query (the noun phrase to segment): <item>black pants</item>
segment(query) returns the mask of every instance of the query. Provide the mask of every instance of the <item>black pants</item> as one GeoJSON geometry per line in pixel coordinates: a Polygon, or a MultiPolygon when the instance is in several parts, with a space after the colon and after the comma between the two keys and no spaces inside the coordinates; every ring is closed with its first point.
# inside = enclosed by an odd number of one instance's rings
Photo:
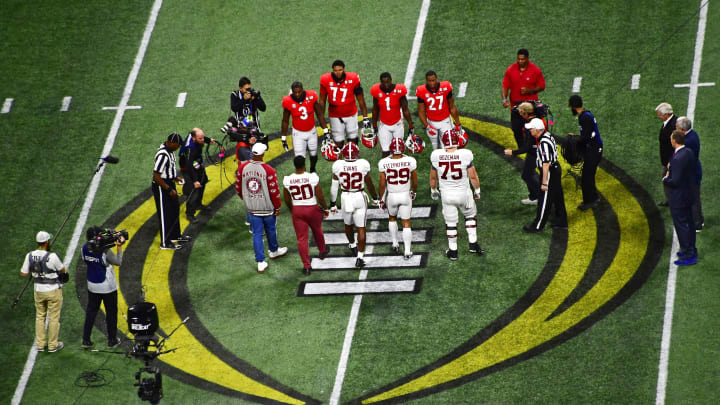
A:
{"type": "Polygon", "coordinates": [[[526,122],[524,118],[517,112],[516,108],[511,109],[511,128],[518,148],[523,144],[524,140],[522,132],[524,126],[526,122]]]}
{"type": "Polygon", "coordinates": [[[83,333],[83,342],[89,342],[91,337],[91,333],[94,322],[100,307],[101,301],[104,305],[106,314],[106,321],[108,340],[109,343],[114,343],[117,333],[117,291],[103,294],[99,294],[88,291],[88,302],[83,333]]]}
{"type": "Polygon", "coordinates": [[[159,185],[154,182],[152,184],[152,189],[159,220],[162,246],[171,246],[171,240],[177,240],[181,236],[179,221],[179,203],[178,198],[174,198],[170,197],[170,191],[175,189],[175,183],[171,180],[164,181],[169,185],[169,190],[162,189],[159,185]]]}
{"type": "Polygon", "coordinates": [[[183,187],[183,194],[187,196],[186,207],[186,215],[189,216],[195,215],[195,213],[201,206],[204,194],[205,187],[205,183],[201,181],[201,187],[197,188],[194,187],[194,183],[189,179],[189,176],[184,176],[185,180],[185,184],[183,187]]]}
{"type": "Polygon", "coordinates": [[[692,188],[695,200],[692,206],[692,213],[694,220],[696,228],[700,228],[704,222],[704,217],[702,212],[702,208],[700,196],[701,186],[700,184],[694,184],[692,188]]]}
{"type": "Polygon", "coordinates": [[[585,152],[581,180],[583,202],[587,204],[593,203],[599,199],[599,195],[597,191],[595,178],[597,169],[602,157],[602,147],[594,146],[589,148],[585,152]]]}
{"type": "Polygon", "coordinates": [[[697,254],[696,243],[696,234],[695,225],[696,221],[693,217],[693,211],[692,207],[672,207],[671,205],[670,210],[674,225],[677,234],[681,252],[689,257],[697,254]]]}
{"type": "Polygon", "coordinates": [[[536,149],[530,148],[526,155],[521,176],[527,187],[530,200],[537,200],[541,194],[539,178],[536,168],[536,149]]]}
{"type": "Polygon", "coordinates": [[[564,200],[564,195],[561,182],[562,171],[558,162],[550,165],[548,176],[548,189],[544,192],[540,192],[537,208],[536,217],[532,224],[533,228],[540,230],[544,228],[554,207],[555,218],[553,222],[554,225],[566,227],[568,225],[567,216],[564,200]]]}

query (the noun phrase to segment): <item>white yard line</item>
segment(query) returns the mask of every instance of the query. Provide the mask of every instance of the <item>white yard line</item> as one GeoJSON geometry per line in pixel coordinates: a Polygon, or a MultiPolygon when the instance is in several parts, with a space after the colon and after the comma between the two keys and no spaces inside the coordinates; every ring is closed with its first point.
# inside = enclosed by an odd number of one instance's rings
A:
{"type": "Polygon", "coordinates": [[[60,111],[63,112],[67,112],[69,109],[71,102],[72,98],[71,96],[67,96],[63,98],[61,107],[60,111]]]}
{"type": "Polygon", "coordinates": [[[183,108],[186,100],[187,94],[187,92],[182,92],[178,94],[178,96],[176,106],[176,108],[183,108]]]}
{"type": "Polygon", "coordinates": [[[575,77],[573,81],[572,89],[572,93],[579,93],[581,88],[582,81],[582,77],[575,77]]]}
{"type": "MultiPolygon", "coordinates": [[[[111,151],[115,140],[136,80],[156,22],[159,11],[162,5],[162,0],[155,0],[150,15],[134,64],[128,77],[126,85],[112,125],[102,152],[101,156],[107,156],[111,151]]],[[[104,166],[94,177],[75,227],[72,238],[65,255],[64,264],[66,268],[70,265],[86,222],[87,218],[104,171],[104,166]]],[[[11,404],[16,405],[20,404],[35,362],[37,354],[37,347],[33,344],[12,400],[11,404]]]]}
{"type": "Polygon", "coordinates": [[[641,74],[633,74],[631,80],[631,90],[635,90],[639,89],[640,83],[641,74]]]}
{"type": "Polygon", "coordinates": [[[351,281],[339,282],[317,283],[308,283],[304,285],[303,295],[322,295],[345,294],[393,293],[406,292],[414,292],[417,280],[412,279],[405,280],[390,280],[368,281],[351,281]]]}
{"type": "MultiPolygon", "coordinates": [[[[661,345],[660,359],[658,369],[658,379],[656,393],[656,405],[661,405],[665,404],[668,375],[668,368],[675,295],[677,272],[677,267],[674,263],[679,246],[677,234],[673,231],[673,240],[670,255],[670,259],[669,272],[666,293],[665,313],[664,318],[661,345]]],[[[690,85],[688,105],[686,116],[694,122],[694,115],[702,56],[706,23],[707,21],[707,13],[709,6],[709,0],[701,0],[699,20],[696,38],[696,43],[690,85]]]]}
{"type": "Polygon", "coordinates": [[[404,83],[408,91],[411,87],[416,69],[418,59],[427,16],[430,5],[430,0],[423,0],[418,20],[417,22],[415,36],[413,41],[412,48],[406,71],[404,83]]]}
{"type": "Polygon", "coordinates": [[[462,98],[465,97],[468,85],[468,82],[462,82],[459,84],[459,88],[457,96],[458,98],[462,98]]]}
{"type": "Polygon", "coordinates": [[[9,113],[11,109],[14,99],[12,98],[6,98],[4,101],[2,108],[0,111],[0,113],[5,114],[9,113]]]}

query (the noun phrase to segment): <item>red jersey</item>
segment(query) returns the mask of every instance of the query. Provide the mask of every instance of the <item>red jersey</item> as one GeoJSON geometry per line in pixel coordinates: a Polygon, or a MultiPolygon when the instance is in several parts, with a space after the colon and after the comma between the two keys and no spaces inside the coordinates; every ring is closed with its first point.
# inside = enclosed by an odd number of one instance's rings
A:
{"type": "Polygon", "coordinates": [[[528,67],[523,71],[521,71],[517,62],[510,65],[507,69],[505,73],[502,85],[504,89],[510,89],[510,99],[512,104],[518,104],[523,101],[538,101],[538,93],[525,95],[521,94],[521,87],[531,88],[540,87],[543,91],[545,88],[545,80],[541,70],[531,62],[528,62],[528,67]]]}
{"type": "Polygon", "coordinates": [[[359,75],[353,72],[344,72],[344,79],[339,82],[335,81],[331,73],[326,73],[321,76],[320,83],[320,95],[327,95],[329,107],[328,113],[329,117],[342,118],[351,116],[357,113],[357,108],[355,100],[355,94],[362,91],[359,75]]]}
{"type": "Polygon", "coordinates": [[[402,119],[400,100],[403,97],[407,96],[407,88],[402,84],[395,84],[393,89],[387,93],[380,88],[380,84],[379,83],[372,85],[370,92],[375,99],[375,103],[379,104],[379,117],[380,121],[387,125],[393,125],[402,119]]]}
{"type": "Polygon", "coordinates": [[[305,90],[305,97],[303,101],[299,103],[294,100],[290,94],[282,98],[282,107],[290,112],[292,119],[292,126],[295,130],[306,132],[311,130],[315,127],[314,110],[314,106],[318,99],[318,96],[316,92],[312,90],[305,90]]]}
{"type": "Polygon", "coordinates": [[[449,117],[450,113],[448,105],[448,98],[452,96],[452,84],[448,81],[440,81],[437,89],[433,92],[428,89],[426,85],[419,86],[416,90],[416,95],[418,102],[424,103],[426,106],[427,119],[434,121],[442,121],[449,117]]]}

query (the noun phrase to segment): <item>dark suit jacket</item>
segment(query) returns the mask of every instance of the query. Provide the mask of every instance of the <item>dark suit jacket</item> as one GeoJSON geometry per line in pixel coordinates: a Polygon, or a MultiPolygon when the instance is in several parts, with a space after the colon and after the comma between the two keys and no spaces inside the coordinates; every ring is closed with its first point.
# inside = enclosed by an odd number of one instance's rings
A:
{"type": "Polygon", "coordinates": [[[702,169],[699,156],[700,154],[700,143],[698,134],[692,129],[685,134],[685,146],[693,151],[695,155],[696,161],[697,170],[696,175],[696,184],[701,184],[702,176],[702,169]]]}
{"type": "Polygon", "coordinates": [[[693,151],[686,146],[676,151],[675,155],[670,161],[669,175],[662,181],[671,189],[668,203],[671,208],[684,208],[692,206],[694,199],[693,185],[696,178],[696,159],[693,151]]]}
{"type": "Polygon", "coordinates": [[[674,150],[673,150],[670,139],[672,133],[676,128],[677,115],[672,115],[667,124],[663,126],[660,130],[659,137],[659,147],[661,164],[666,167],[673,155],[674,150]]]}

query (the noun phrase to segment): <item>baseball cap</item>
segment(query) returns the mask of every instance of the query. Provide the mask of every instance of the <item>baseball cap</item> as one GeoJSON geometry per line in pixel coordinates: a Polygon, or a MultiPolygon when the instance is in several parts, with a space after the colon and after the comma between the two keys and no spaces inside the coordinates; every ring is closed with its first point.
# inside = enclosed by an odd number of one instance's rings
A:
{"type": "Polygon", "coordinates": [[[44,243],[48,241],[52,238],[51,234],[45,231],[39,231],[36,236],[36,242],[39,243],[44,243]]]}
{"type": "Polygon", "coordinates": [[[252,148],[252,154],[256,156],[263,155],[267,149],[267,146],[263,143],[257,142],[252,148]]]}
{"type": "Polygon", "coordinates": [[[540,129],[544,130],[545,126],[542,120],[538,118],[533,118],[529,123],[525,124],[525,128],[528,129],[540,129]]]}

